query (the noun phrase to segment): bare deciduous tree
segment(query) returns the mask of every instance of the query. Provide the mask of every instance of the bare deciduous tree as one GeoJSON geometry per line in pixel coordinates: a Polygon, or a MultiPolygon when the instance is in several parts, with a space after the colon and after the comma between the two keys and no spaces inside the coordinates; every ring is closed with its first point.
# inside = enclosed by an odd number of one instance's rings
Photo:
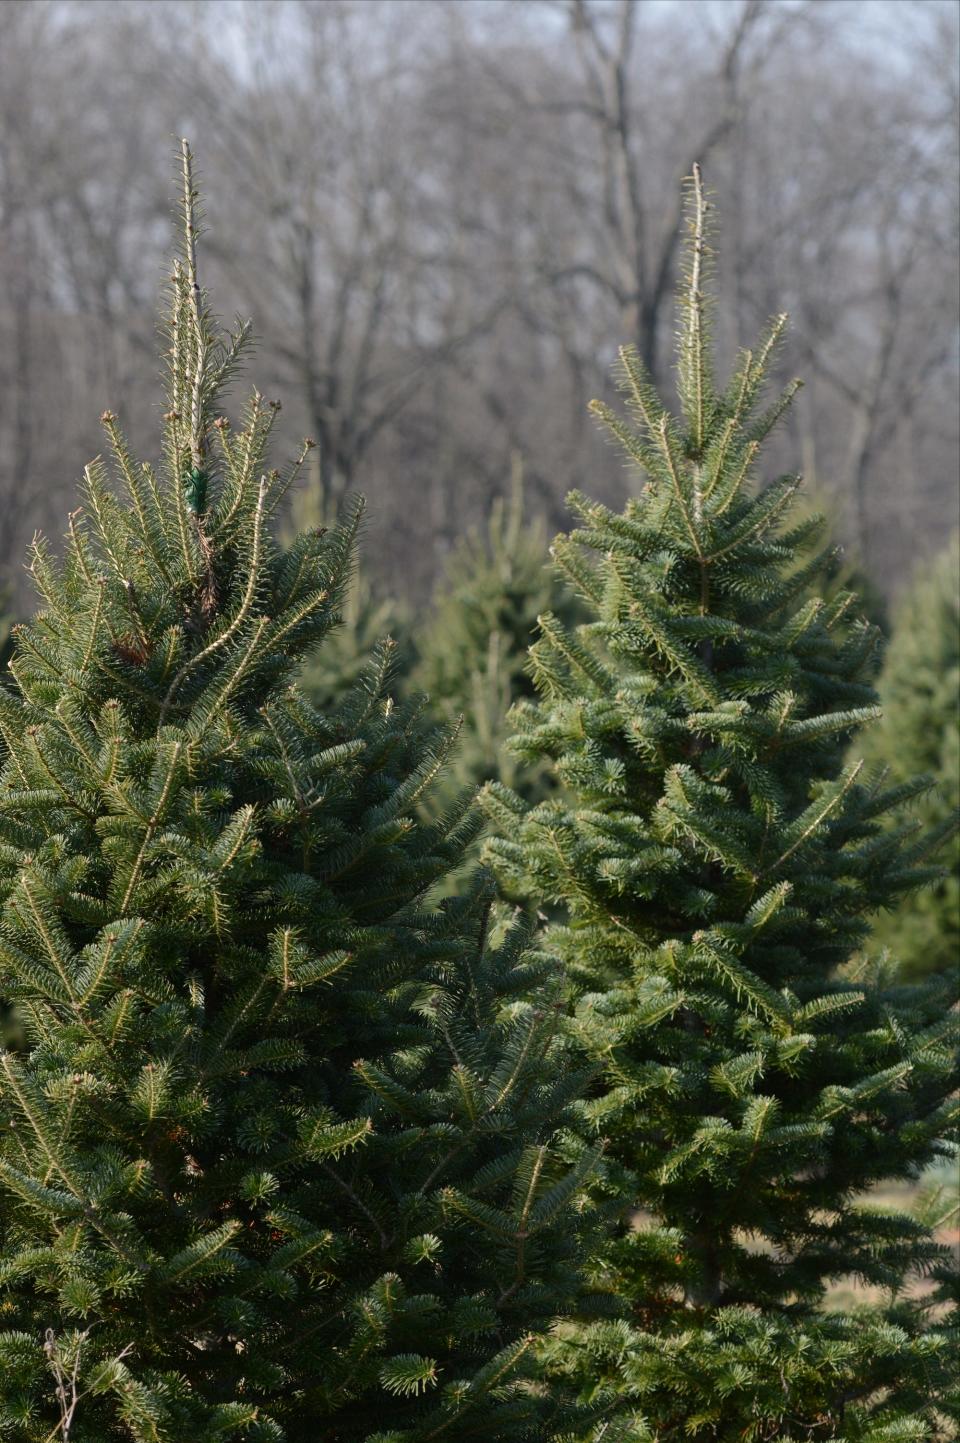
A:
{"type": "Polygon", "coordinates": [[[783,364],[809,380],[791,438],[820,489],[835,496],[847,533],[889,587],[940,537],[956,471],[956,7],[945,0],[849,6],[826,0],[649,3],[645,0],[275,0],[245,0],[239,7],[104,0],[10,0],[0,11],[0,553],[15,584],[23,545],[34,526],[58,529],[78,465],[101,445],[94,420],[106,404],[120,408],[137,441],[152,419],[140,406],[152,371],[150,298],[166,247],[171,136],[197,134],[210,208],[211,280],[259,329],[258,374],[284,397],[291,426],[318,439],[315,482],[327,507],[353,486],[370,494],[376,566],[384,583],[422,597],[440,569],[445,548],[506,484],[511,453],[524,455],[529,499],[556,525],[571,484],[615,496],[625,480],[587,420],[586,401],[605,388],[616,343],[635,340],[655,376],[663,371],[672,331],[669,303],[680,228],[679,182],[698,158],[718,195],[724,237],[717,342],[731,348],[785,300],[794,321],[783,364]]]}

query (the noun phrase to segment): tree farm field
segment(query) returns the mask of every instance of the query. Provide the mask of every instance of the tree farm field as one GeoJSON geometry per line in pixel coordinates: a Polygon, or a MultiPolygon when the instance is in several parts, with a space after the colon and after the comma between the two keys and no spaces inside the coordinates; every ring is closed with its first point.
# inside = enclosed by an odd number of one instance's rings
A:
{"type": "Polygon", "coordinates": [[[368,30],[353,0],[238,0],[110,9],[111,63],[127,82],[130,125],[80,190],[21,162],[64,146],[55,124],[36,153],[28,91],[49,70],[46,43],[102,33],[70,0],[13,0],[0,17],[0,68],[14,99],[0,114],[0,230],[22,260],[10,311],[20,372],[8,387],[19,506],[42,475],[31,427],[40,297],[98,335],[115,395],[77,469],[54,527],[34,530],[0,645],[0,1443],[960,1443],[960,833],[960,542],[939,518],[940,549],[895,596],[876,566],[893,544],[871,513],[870,477],[901,485],[947,449],[946,167],[937,164],[950,18],[937,0],[894,20],[916,96],[872,41],[878,71],[846,76],[805,46],[854,22],[826,0],[555,0],[370,0],[368,30]],[[156,100],[134,40],[147,36],[167,87],[203,133],[208,183],[186,137],[173,147],[174,234],[159,301],[160,367],[118,343],[135,315],[127,218],[156,193],[135,119],[156,100]],[[812,187],[804,97],[774,83],[783,44],[816,61],[821,119],[849,157],[845,120],[882,95],[852,180],[812,187]],[[843,554],[824,477],[828,415],[840,418],[856,554],[843,554]],[[360,485],[387,456],[403,567],[385,565],[360,485]],[[254,274],[267,314],[225,325],[217,308],[254,274]],[[780,99],[800,128],[791,169],[763,139],[780,99]],[[867,186],[875,132],[897,148],[891,187],[867,186]],[[685,14],[697,21],[666,78],[654,63],[685,14]],[[487,501],[462,510],[429,477],[437,466],[487,501]],[[562,506],[544,479],[560,451],[571,474],[562,506]],[[448,130],[452,86],[471,121],[448,130]],[[773,219],[758,228],[751,200],[759,186],[773,219]]]}

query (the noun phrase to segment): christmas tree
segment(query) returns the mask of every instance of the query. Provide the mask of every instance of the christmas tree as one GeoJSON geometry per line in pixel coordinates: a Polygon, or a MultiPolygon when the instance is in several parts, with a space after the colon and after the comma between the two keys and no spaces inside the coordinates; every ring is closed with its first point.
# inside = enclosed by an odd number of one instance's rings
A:
{"type": "MultiPolygon", "coordinates": [[[[960,803],[960,543],[955,539],[935,562],[918,576],[897,610],[895,624],[878,684],[883,713],[882,721],[864,739],[864,752],[871,763],[887,768],[891,783],[904,783],[917,771],[932,773],[938,785],[916,801],[898,821],[912,818],[926,829],[935,828],[955,817],[960,803]]],[[[934,884],[903,897],[896,909],[883,911],[873,925],[873,943],[890,949],[906,976],[917,977],[933,971],[956,970],[960,956],[960,838],[954,838],[948,853],[942,857],[945,872],[934,884]]]]}
{"type": "Polygon", "coordinates": [[[472,532],[455,550],[434,601],[432,622],[424,630],[415,678],[438,714],[463,718],[461,736],[444,795],[452,798],[456,787],[471,788],[497,777],[531,800],[542,795],[547,785],[543,768],[522,769],[504,745],[509,732],[505,719],[510,706],[519,699],[534,697],[534,687],[527,670],[528,651],[541,613],[552,609],[570,620],[577,614],[573,599],[565,596],[547,565],[544,529],[525,515],[523,473],[519,458],[514,459],[509,496],[495,499],[484,532],[472,532]]]}
{"type": "Polygon", "coordinates": [[[0,685],[5,685],[7,669],[12,653],[12,625],[9,614],[8,599],[5,589],[0,589],[0,685]]]}
{"type": "MultiPolygon", "coordinates": [[[[6,591],[0,589],[0,605],[3,609],[0,613],[0,688],[8,685],[8,675],[7,668],[12,652],[12,625],[8,619],[6,591]]],[[[7,998],[0,994],[0,1046],[10,1039],[15,1039],[18,1035],[11,1005],[7,998]]],[[[5,756],[5,746],[1,732],[0,735],[0,765],[5,756]]]]}
{"type": "Polygon", "coordinates": [[[580,1109],[584,1136],[612,1138],[601,1198],[619,1203],[620,1226],[593,1265],[592,1284],[623,1299],[624,1317],[585,1328],[565,1324],[554,1346],[554,1366],[594,1396],[616,1390],[640,1440],[896,1440],[943,1437],[949,1338],[933,1309],[939,1293],[910,1288],[928,1270],[946,1275],[947,1255],[924,1223],[863,1199],[882,1178],[912,1179],[944,1151],[956,1110],[955,1022],[948,985],[910,988],[865,962],[850,970],[875,910],[932,874],[926,859],[940,837],[884,830],[883,818],[931,785],[929,777],[892,786],[846,754],[851,733],[877,716],[872,678],[878,637],[842,593],[830,603],[809,593],[830,552],[808,552],[818,519],[788,520],[799,478],[755,481],[759,451],[798,384],[766,406],[761,397],[786,321],[779,316],[722,390],[715,381],[710,340],[708,204],[698,172],[690,185],[687,266],[680,297],[677,418],[661,404],[632,349],[622,351],[620,378],[630,417],[597,402],[594,411],[644,478],[621,514],[574,494],[580,527],[554,544],[555,561],[590,612],[574,629],[545,614],[530,658],[540,700],[516,706],[514,745],[523,762],[548,763],[563,791],[534,808],[496,782],[482,796],[502,835],[489,848],[505,889],[565,908],[546,936],[571,978],[573,1023],[583,1054],[603,1067],[603,1080],[580,1109]],[[849,1274],[879,1289],[888,1303],[863,1317],[823,1309],[830,1281],[849,1274]]]}
{"type": "MultiPolygon", "coordinates": [[[[378,596],[368,576],[361,570],[345,593],[339,622],[326,636],[324,646],[309,654],[301,667],[298,683],[313,705],[322,711],[336,704],[346,688],[356,684],[367,667],[373,650],[387,637],[394,643],[396,679],[401,682],[413,664],[413,649],[409,619],[402,607],[391,598],[378,596]]],[[[318,477],[312,476],[292,495],[289,520],[280,537],[290,545],[301,532],[312,530],[324,532],[337,524],[339,508],[324,504],[318,477]]],[[[308,458],[307,470],[315,470],[310,464],[317,451],[315,447],[308,458]]]]}
{"type": "MultiPolygon", "coordinates": [[[[810,541],[817,537],[817,545],[823,549],[822,564],[816,574],[808,578],[810,594],[832,604],[844,596],[848,619],[863,617],[879,630],[882,639],[889,635],[890,625],[887,600],[854,550],[835,542],[841,527],[835,500],[822,488],[805,484],[791,506],[791,518],[794,525],[809,518],[811,525],[810,541]],[[831,550],[826,550],[827,543],[833,543],[831,550]]],[[[798,553],[795,564],[801,568],[807,559],[803,553],[798,553]]]]}
{"type": "Polygon", "coordinates": [[[298,681],[304,693],[315,707],[322,711],[336,704],[344,689],[356,684],[368,666],[370,655],[387,638],[394,648],[396,683],[403,683],[413,663],[413,650],[409,620],[402,607],[392,599],[378,596],[368,576],[361,571],[353,581],[344,600],[339,621],[322,648],[305,660],[298,681]]]}
{"type": "Polygon", "coordinates": [[[280,473],[265,458],[278,407],[255,394],[236,430],[220,414],[220,396],[242,357],[247,328],[219,336],[196,275],[197,210],[190,150],[183,144],[185,248],[172,276],[163,467],[158,473],[132,459],[115,415],[104,415],[116,480],[99,460],[89,465],[60,566],[39,541],[30,556],[43,610],[17,633],[12,689],[0,692],[0,724],[8,751],[0,782],[0,993],[13,999],[24,1041],[0,1048],[0,1434],[6,1443],[209,1443],[219,1439],[412,1443],[429,1438],[545,1438],[558,1401],[531,1378],[539,1336],[575,1292],[576,1198],[590,1158],[567,1165],[552,1141],[580,1082],[556,1057],[558,1012],[541,980],[554,964],[531,947],[522,917],[493,929],[486,883],[439,908],[427,893],[458,860],[475,824],[458,814],[430,827],[415,812],[440,767],[450,737],[425,730],[419,705],[394,702],[393,649],[385,644],[336,707],[318,712],[291,682],[302,660],[336,622],[352,567],[359,506],[323,535],[308,531],[283,550],[271,541],[271,520],[307,454],[280,473]]]}

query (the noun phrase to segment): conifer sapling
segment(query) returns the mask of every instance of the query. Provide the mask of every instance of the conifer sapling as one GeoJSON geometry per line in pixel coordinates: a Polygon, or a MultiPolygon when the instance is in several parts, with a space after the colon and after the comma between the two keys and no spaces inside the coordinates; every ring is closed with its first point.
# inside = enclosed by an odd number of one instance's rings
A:
{"type": "Polygon", "coordinates": [[[426,894],[460,858],[476,824],[461,811],[429,826],[415,811],[441,766],[450,736],[424,728],[420,703],[395,704],[392,647],[383,645],[336,706],[316,711],[292,683],[302,659],[334,627],[352,566],[359,505],[325,534],[303,533],[284,551],[271,540],[271,522],[307,451],[281,474],[265,458],[279,407],[254,394],[236,430],[218,411],[249,332],[220,338],[197,278],[197,210],[190,150],[183,144],[185,246],[171,284],[163,470],[136,463],[113,414],[104,415],[117,488],[100,460],[89,465],[60,565],[39,540],[30,555],[43,610],[18,632],[11,687],[0,690],[0,726],[8,752],[0,778],[0,995],[11,998],[22,1035],[0,1046],[0,1434],[6,1443],[224,1443],[302,1443],[546,1436],[556,1400],[529,1377],[539,1335],[573,1297],[576,1227],[570,1208],[588,1163],[566,1167],[550,1140],[580,1082],[552,1059],[558,1015],[540,981],[549,961],[529,948],[522,918],[493,935],[485,882],[440,908],[426,894]]]}
{"type": "MultiPolygon", "coordinates": [[[[920,769],[936,778],[936,786],[893,818],[895,824],[912,821],[928,829],[950,823],[960,807],[960,541],[955,537],[939,557],[919,574],[896,609],[893,634],[886,650],[878,685],[883,719],[862,741],[868,762],[887,769],[891,783],[904,783],[920,769]]],[[[874,920],[872,945],[888,947],[905,976],[918,977],[936,971],[955,971],[960,961],[960,837],[955,836],[941,859],[945,865],[941,876],[931,884],[890,900],[894,903],[874,920]]]]}
{"type": "Polygon", "coordinates": [[[509,729],[505,715],[514,701],[535,695],[526,667],[527,651],[535,636],[538,615],[551,609],[573,622],[577,608],[550,570],[544,529],[526,514],[523,470],[519,457],[514,458],[509,495],[494,500],[484,531],[470,533],[455,550],[434,601],[431,621],[423,631],[415,681],[429,696],[436,712],[463,716],[461,737],[446,789],[452,798],[455,784],[473,788],[494,777],[518,788],[528,800],[538,799],[547,783],[532,767],[520,768],[505,745],[509,729]]]}
{"type": "Polygon", "coordinates": [[[829,553],[814,549],[818,519],[789,520],[800,478],[756,481],[761,445],[789,404],[796,382],[767,407],[761,397],[786,321],[780,315],[721,390],[714,377],[709,330],[707,197],[695,173],[679,323],[678,417],[663,406],[632,348],[621,352],[620,379],[630,417],[597,402],[594,411],[644,478],[621,514],[574,494],[579,527],[555,543],[555,562],[586,605],[590,619],[573,629],[546,614],[529,660],[540,700],[516,707],[514,745],[521,759],[550,766],[561,791],[533,809],[494,782],[483,800],[502,833],[489,852],[509,893],[543,898],[565,913],[547,934],[571,978],[574,1025],[584,1054],[603,1066],[603,1081],[581,1108],[585,1137],[611,1136],[606,1199],[619,1209],[620,1225],[595,1267],[594,1286],[618,1295],[626,1307],[621,1321],[570,1329],[553,1356],[558,1373],[581,1379],[585,1393],[633,1413],[635,1443],[699,1440],[896,1440],[944,1437],[951,1358],[946,1328],[929,1290],[905,1297],[904,1285],[946,1268],[948,1256],[924,1223],[870,1204],[863,1194],[883,1178],[913,1179],[948,1148],[956,1116],[956,1018],[949,984],[914,989],[850,967],[877,908],[934,874],[927,861],[950,823],[923,837],[881,822],[899,804],[931,787],[929,776],[891,786],[846,752],[851,733],[876,719],[874,627],[851,617],[852,597],[809,597],[829,553]],[[862,1317],[824,1311],[830,1281],[851,1274],[883,1291],[890,1303],[862,1317]]]}

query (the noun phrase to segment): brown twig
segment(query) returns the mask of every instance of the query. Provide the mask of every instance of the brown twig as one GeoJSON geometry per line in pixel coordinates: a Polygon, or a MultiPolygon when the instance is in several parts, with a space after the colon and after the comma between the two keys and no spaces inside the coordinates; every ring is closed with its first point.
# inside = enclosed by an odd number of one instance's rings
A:
{"type": "MultiPolygon", "coordinates": [[[[68,1372],[60,1355],[56,1335],[52,1328],[47,1328],[45,1334],[44,1351],[56,1383],[55,1394],[61,1415],[58,1423],[52,1432],[48,1434],[45,1443],[55,1443],[59,1437],[60,1443],[69,1443],[78,1404],[89,1390],[78,1391],[80,1361],[83,1345],[89,1336],[90,1329],[85,1330],[77,1339],[72,1366],[68,1372]]],[[[132,1352],[134,1346],[131,1342],[118,1354],[115,1361],[120,1361],[132,1352]]]]}

